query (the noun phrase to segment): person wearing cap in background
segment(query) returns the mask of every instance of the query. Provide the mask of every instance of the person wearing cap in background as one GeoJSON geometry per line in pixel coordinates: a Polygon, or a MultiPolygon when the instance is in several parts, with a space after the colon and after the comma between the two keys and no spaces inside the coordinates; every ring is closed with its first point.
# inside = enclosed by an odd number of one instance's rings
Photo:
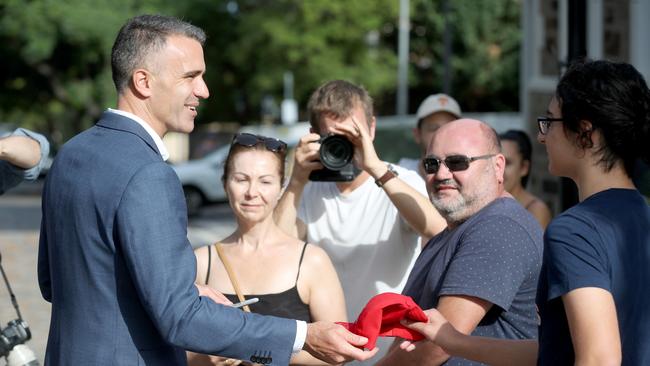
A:
{"type": "Polygon", "coordinates": [[[423,177],[425,176],[421,161],[425,154],[430,140],[434,132],[443,125],[461,117],[461,110],[459,105],[455,99],[448,95],[440,93],[428,96],[420,105],[416,113],[417,121],[417,126],[413,128],[413,134],[415,141],[420,147],[421,155],[419,159],[403,158],[398,162],[399,166],[416,171],[423,177]]]}

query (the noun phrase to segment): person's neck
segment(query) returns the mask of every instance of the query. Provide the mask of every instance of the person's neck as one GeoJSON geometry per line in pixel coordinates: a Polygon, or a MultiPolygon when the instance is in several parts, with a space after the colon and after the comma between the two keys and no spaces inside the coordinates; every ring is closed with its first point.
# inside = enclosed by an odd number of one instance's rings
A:
{"type": "Polygon", "coordinates": [[[254,250],[258,249],[266,243],[268,243],[270,238],[274,237],[279,229],[274,222],[272,214],[263,221],[255,223],[245,223],[238,219],[238,227],[236,231],[236,243],[241,245],[246,248],[254,250]]]}
{"type": "Polygon", "coordinates": [[[166,132],[163,127],[155,123],[156,120],[144,101],[137,98],[131,95],[122,95],[118,98],[117,109],[119,110],[127,112],[137,116],[143,120],[162,138],[166,132]]]}
{"type": "Polygon", "coordinates": [[[364,184],[370,175],[366,171],[362,171],[354,180],[347,182],[337,182],[336,185],[339,190],[341,194],[348,194],[352,192],[359,187],[364,184]]]}
{"type": "Polygon", "coordinates": [[[574,181],[578,187],[579,199],[580,202],[597,193],[610,189],[618,188],[623,189],[635,189],[633,181],[626,173],[622,163],[618,162],[614,166],[609,172],[604,172],[601,164],[593,162],[577,173],[574,181]]]}

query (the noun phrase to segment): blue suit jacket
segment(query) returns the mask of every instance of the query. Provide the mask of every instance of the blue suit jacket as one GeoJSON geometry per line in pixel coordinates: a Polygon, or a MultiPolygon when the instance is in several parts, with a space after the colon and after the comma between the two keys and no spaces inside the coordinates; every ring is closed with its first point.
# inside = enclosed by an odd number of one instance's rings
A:
{"type": "Polygon", "coordinates": [[[186,208],[180,183],[175,173],[162,159],[152,139],[140,125],[129,119],[107,111],[95,126],[71,139],[60,151],[48,175],[43,194],[43,209],[38,265],[39,283],[43,297],[53,304],[45,365],[186,365],[184,349],[277,365],[288,365],[296,332],[295,321],[246,313],[199,296],[195,287],[196,261],[186,235],[187,225],[186,208]]]}

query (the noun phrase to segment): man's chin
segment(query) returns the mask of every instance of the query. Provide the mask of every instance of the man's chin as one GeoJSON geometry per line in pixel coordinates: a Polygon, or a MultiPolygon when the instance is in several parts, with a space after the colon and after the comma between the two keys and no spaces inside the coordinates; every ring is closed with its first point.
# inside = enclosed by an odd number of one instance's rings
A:
{"type": "Polygon", "coordinates": [[[188,121],[184,123],[175,130],[169,132],[175,132],[187,134],[191,133],[194,129],[195,125],[193,119],[192,121],[188,121]]]}
{"type": "Polygon", "coordinates": [[[465,205],[464,202],[458,200],[458,198],[442,197],[438,197],[432,201],[433,204],[436,209],[444,216],[448,215],[452,215],[457,212],[464,209],[465,205]]]}

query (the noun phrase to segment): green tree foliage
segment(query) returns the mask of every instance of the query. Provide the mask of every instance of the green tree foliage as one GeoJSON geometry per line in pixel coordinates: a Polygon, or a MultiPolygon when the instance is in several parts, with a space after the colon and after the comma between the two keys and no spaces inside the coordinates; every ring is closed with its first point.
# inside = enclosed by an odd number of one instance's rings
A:
{"type": "MultiPolygon", "coordinates": [[[[104,108],[114,106],[116,97],[110,74],[110,47],[119,28],[128,18],[140,13],[159,13],[178,16],[204,28],[209,37],[205,48],[207,68],[206,79],[212,95],[203,105],[198,122],[233,120],[244,123],[260,119],[260,102],[268,94],[278,102],[282,99],[283,73],[293,72],[295,83],[294,98],[298,101],[304,119],[307,100],[311,92],[324,81],[340,78],[364,85],[375,99],[379,115],[393,113],[397,70],[397,27],[399,0],[188,0],[180,2],[169,0],[0,0],[0,58],[3,62],[0,77],[0,122],[12,122],[50,133],[57,145],[92,124],[104,108]]],[[[516,109],[518,100],[519,0],[448,0],[452,6],[450,17],[453,33],[453,92],[466,110],[516,109]]],[[[424,96],[442,89],[442,38],[444,21],[441,11],[441,0],[411,0],[412,23],[410,61],[411,113],[424,96]]]]}
{"type": "Polygon", "coordinates": [[[116,97],[110,74],[110,50],[118,29],[129,17],[139,13],[165,9],[164,4],[150,0],[64,0],[0,0],[0,58],[3,64],[0,80],[0,121],[15,123],[49,133],[56,144],[60,143],[72,135],[88,127],[106,106],[114,106],[116,97]]]}
{"type": "Polygon", "coordinates": [[[294,97],[304,109],[310,93],[322,82],[333,79],[345,79],[362,84],[374,95],[381,95],[394,87],[396,78],[396,57],[393,45],[377,41],[375,45],[369,45],[368,37],[386,24],[394,22],[397,17],[397,2],[393,0],[356,1],[304,0],[283,0],[269,1],[244,0],[237,2],[237,9],[228,11],[223,3],[211,1],[200,2],[198,11],[187,12],[190,19],[204,27],[210,36],[206,49],[206,57],[209,63],[208,78],[213,94],[205,112],[209,117],[232,116],[240,120],[259,119],[260,102],[265,95],[271,95],[279,102],[282,97],[284,73],[288,71],[294,73],[295,87],[294,97]]]}
{"type": "MultiPolygon", "coordinates": [[[[522,6],[520,0],[447,0],[449,7],[448,20],[452,37],[451,62],[451,75],[452,79],[451,94],[459,100],[463,110],[472,111],[518,110],[519,102],[519,60],[521,36],[519,20],[522,6]]],[[[442,0],[412,0],[411,62],[413,71],[411,81],[411,98],[413,110],[426,95],[443,90],[444,69],[443,65],[444,49],[443,40],[445,21],[443,14],[442,0]]]]}

